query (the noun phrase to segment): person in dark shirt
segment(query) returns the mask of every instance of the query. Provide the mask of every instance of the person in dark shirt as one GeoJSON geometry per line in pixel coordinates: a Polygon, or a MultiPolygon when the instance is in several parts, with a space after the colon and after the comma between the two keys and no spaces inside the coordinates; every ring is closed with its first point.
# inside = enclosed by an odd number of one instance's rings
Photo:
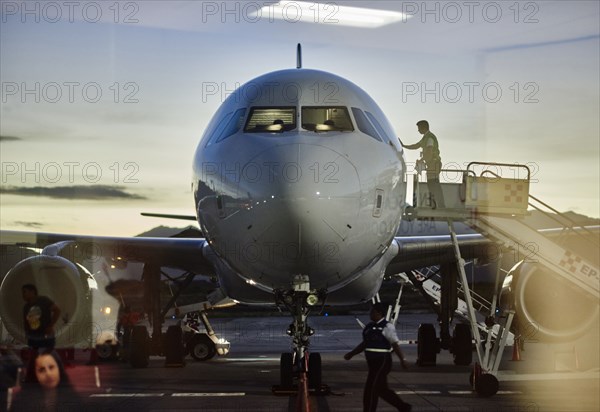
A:
{"type": "Polygon", "coordinates": [[[400,411],[410,412],[412,408],[410,404],[403,402],[400,398],[388,385],[387,376],[391,370],[392,360],[391,351],[395,352],[399,359],[403,368],[407,370],[408,366],[400,347],[395,327],[384,318],[387,311],[387,305],[377,303],[371,308],[370,316],[372,321],[363,329],[363,340],[356,348],[344,355],[345,360],[349,360],[355,355],[364,351],[369,370],[363,397],[363,412],[376,412],[378,401],[380,397],[400,411]]]}
{"type": "Polygon", "coordinates": [[[32,284],[26,284],[22,286],[22,296],[26,303],[23,308],[23,312],[24,328],[27,339],[27,345],[34,349],[44,348],[53,349],[55,345],[55,333],[54,328],[59,318],[61,312],[59,307],[49,298],[45,296],[39,296],[36,286],[32,284]]]}

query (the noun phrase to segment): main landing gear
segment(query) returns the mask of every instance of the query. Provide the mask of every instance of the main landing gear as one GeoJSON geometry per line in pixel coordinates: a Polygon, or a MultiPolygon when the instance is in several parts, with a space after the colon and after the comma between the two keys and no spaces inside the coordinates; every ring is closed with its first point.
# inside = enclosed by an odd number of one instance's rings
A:
{"type": "Polygon", "coordinates": [[[275,385],[273,389],[275,393],[287,393],[297,390],[299,397],[304,390],[310,390],[321,394],[327,386],[322,384],[322,362],[320,353],[309,353],[310,337],[314,334],[314,330],[307,324],[307,318],[311,307],[324,300],[318,292],[310,291],[308,277],[300,275],[294,279],[293,290],[282,292],[277,295],[277,303],[286,307],[293,316],[293,321],[289,326],[286,332],[292,339],[292,353],[281,353],[280,368],[280,385],[275,385]]]}
{"type": "MultiPolygon", "coordinates": [[[[418,329],[417,348],[417,364],[420,366],[435,366],[437,354],[441,352],[441,342],[436,336],[436,331],[434,325],[430,323],[420,324],[418,329]]],[[[453,354],[454,362],[456,365],[469,366],[472,362],[472,336],[470,326],[471,325],[460,323],[455,325],[453,335],[450,341],[450,350],[453,354]]]]}

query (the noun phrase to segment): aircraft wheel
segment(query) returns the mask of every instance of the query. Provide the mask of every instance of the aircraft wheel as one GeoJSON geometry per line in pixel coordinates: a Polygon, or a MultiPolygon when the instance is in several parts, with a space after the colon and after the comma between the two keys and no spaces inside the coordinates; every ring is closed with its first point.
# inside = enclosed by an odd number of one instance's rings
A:
{"type": "Polygon", "coordinates": [[[132,367],[137,368],[144,368],[148,366],[149,360],[149,336],[146,327],[142,325],[134,326],[131,332],[131,336],[129,346],[129,360],[132,367]]]}
{"type": "Polygon", "coordinates": [[[107,343],[103,343],[105,344],[96,345],[96,352],[99,360],[104,361],[106,361],[116,359],[116,349],[117,349],[116,345],[114,345],[107,343]]]}
{"type": "Polygon", "coordinates": [[[213,342],[208,336],[204,335],[194,335],[190,340],[187,345],[189,351],[191,355],[195,360],[200,361],[206,361],[214,357],[216,353],[216,348],[213,342]]]}
{"type": "Polygon", "coordinates": [[[310,353],[309,357],[308,368],[308,384],[309,388],[314,389],[320,389],[322,384],[322,362],[320,353],[310,353]]]}
{"type": "Polygon", "coordinates": [[[436,332],[433,324],[421,324],[418,329],[417,358],[417,365],[422,366],[435,366],[436,364],[437,349],[436,332]]]}
{"type": "Polygon", "coordinates": [[[290,353],[282,353],[280,361],[280,383],[282,388],[288,388],[292,387],[293,383],[293,355],[290,353]]]}
{"type": "Polygon", "coordinates": [[[184,351],[182,335],[182,330],[180,326],[174,325],[169,326],[165,335],[165,360],[166,364],[183,364],[184,351]]]}
{"type": "Polygon", "coordinates": [[[478,394],[483,397],[490,397],[497,393],[499,387],[499,383],[497,379],[494,375],[488,374],[483,374],[478,376],[475,382],[475,389],[478,394]]]}
{"type": "Polygon", "coordinates": [[[455,365],[470,365],[472,361],[472,339],[470,325],[468,324],[457,324],[454,329],[452,345],[452,349],[455,365]]]}

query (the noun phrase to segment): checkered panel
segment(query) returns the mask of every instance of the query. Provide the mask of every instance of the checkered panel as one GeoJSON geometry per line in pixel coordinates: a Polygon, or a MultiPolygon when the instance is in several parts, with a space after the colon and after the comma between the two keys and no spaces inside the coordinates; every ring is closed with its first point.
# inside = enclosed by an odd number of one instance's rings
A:
{"type": "Polygon", "coordinates": [[[582,258],[578,256],[569,251],[566,251],[559,264],[559,265],[567,270],[572,273],[575,273],[578,269],[582,262],[582,258]]]}
{"type": "Polygon", "coordinates": [[[506,183],[505,186],[505,192],[504,201],[508,203],[514,202],[521,203],[524,201],[525,191],[525,186],[522,184],[514,184],[506,183]]]}

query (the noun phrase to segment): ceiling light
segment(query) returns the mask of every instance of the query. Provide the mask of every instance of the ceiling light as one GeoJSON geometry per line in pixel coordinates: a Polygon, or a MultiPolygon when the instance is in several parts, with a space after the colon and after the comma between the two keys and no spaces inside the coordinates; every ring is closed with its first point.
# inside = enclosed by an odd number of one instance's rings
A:
{"type": "Polygon", "coordinates": [[[375,28],[400,21],[405,21],[412,16],[404,13],[393,11],[377,9],[342,6],[332,3],[317,3],[298,1],[286,1],[270,4],[265,6],[253,13],[253,17],[258,17],[267,18],[271,21],[277,19],[293,23],[302,21],[308,23],[319,23],[333,26],[337,25],[368,28],[375,28]]]}

